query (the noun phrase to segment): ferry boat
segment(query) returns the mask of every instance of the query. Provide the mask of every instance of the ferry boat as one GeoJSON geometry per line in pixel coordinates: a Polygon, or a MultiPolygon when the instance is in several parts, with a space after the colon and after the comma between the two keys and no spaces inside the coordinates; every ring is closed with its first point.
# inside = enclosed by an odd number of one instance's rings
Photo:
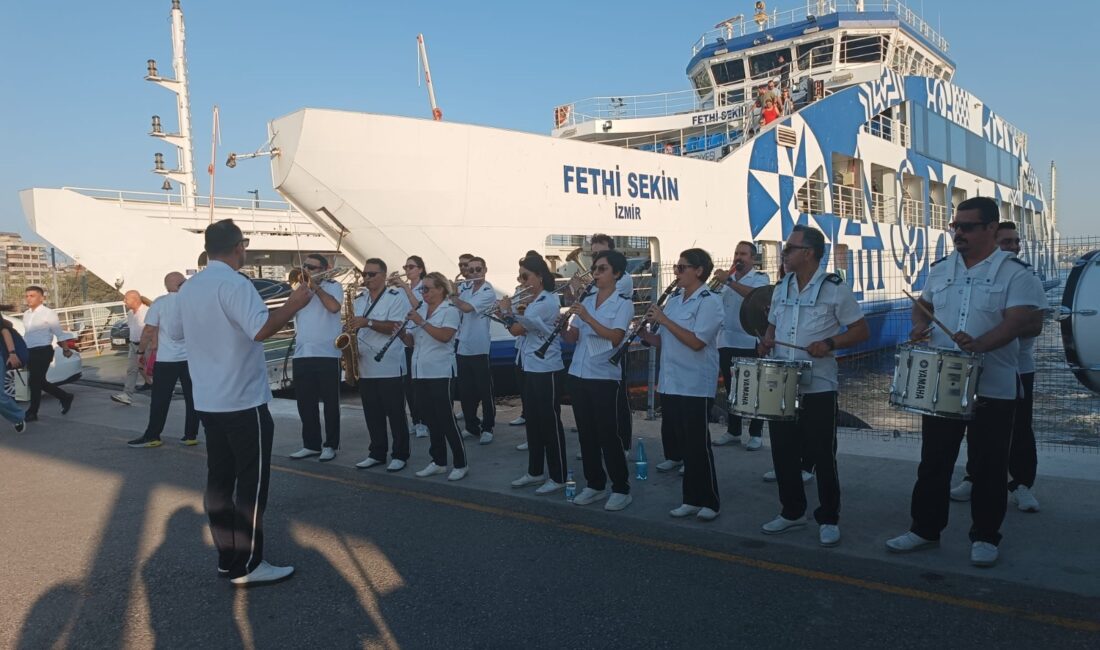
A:
{"type": "Polygon", "coordinates": [[[148,60],[145,79],[175,94],[179,131],[166,133],[159,116],[153,116],[149,135],[176,149],[178,160],[177,168],[167,169],[162,152],[154,155],[154,172],[164,178],[163,193],[73,187],[28,189],[20,192],[21,205],[32,230],[105,281],[123,291],[134,289],[151,298],[164,293],[163,278],[171,270],[194,274],[205,262],[202,232],[210,222],[232,217],[250,240],[248,272],[255,276],[273,276],[285,280],[287,270],[296,264],[299,251],[336,253],[336,248],[320,229],[285,202],[257,198],[214,198],[200,197],[195,176],[183,14],[179,0],[173,0],[170,14],[173,58],[171,78],[160,75],[155,60],[148,60]]]}

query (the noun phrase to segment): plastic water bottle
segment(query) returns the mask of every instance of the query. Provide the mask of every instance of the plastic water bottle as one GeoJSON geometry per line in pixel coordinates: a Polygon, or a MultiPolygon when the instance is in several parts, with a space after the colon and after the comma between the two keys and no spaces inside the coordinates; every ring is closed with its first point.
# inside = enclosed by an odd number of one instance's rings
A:
{"type": "Polygon", "coordinates": [[[573,470],[569,470],[568,473],[565,485],[565,497],[568,502],[573,502],[576,495],[576,484],[574,477],[573,470]]]}
{"type": "Polygon", "coordinates": [[[643,440],[639,438],[637,441],[636,468],[636,479],[643,481],[648,479],[648,462],[643,440]]]}

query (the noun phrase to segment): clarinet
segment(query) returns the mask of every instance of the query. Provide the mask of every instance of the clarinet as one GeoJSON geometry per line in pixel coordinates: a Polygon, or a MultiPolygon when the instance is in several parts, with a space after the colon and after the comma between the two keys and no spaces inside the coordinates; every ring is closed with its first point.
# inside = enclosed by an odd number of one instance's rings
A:
{"type": "MultiPolygon", "coordinates": [[[[410,320],[406,319],[402,324],[389,338],[378,353],[374,357],[374,362],[380,362],[390,347],[401,334],[405,332],[410,320]]],[[[419,309],[423,305],[423,301],[418,301],[417,305],[413,308],[414,311],[419,309]]]]}
{"type": "MultiPolygon", "coordinates": [[[[550,347],[555,339],[564,329],[568,324],[573,312],[571,307],[569,311],[561,316],[553,329],[543,344],[534,354],[540,359],[544,359],[550,347]]],[[[580,298],[576,300],[574,304],[578,304],[588,297],[595,286],[596,281],[592,280],[585,288],[582,292],[580,298]]]]}
{"type": "MultiPolygon", "coordinates": [[[[635,325],[625,337],[623,342],[613,355],[609,358],[609,362],[614,365],[618,365],[633,341],[640,333],[642,329],[648,325],[648,321],[643,318],[635,325]]],[[[673,280],[658,299],[655,304],[660,308],[665,303],[670,295],[677,289],[678,280],[673,280]]],[[[650,331],[656,331],[656,327],[654,329],[650,331]]]]}

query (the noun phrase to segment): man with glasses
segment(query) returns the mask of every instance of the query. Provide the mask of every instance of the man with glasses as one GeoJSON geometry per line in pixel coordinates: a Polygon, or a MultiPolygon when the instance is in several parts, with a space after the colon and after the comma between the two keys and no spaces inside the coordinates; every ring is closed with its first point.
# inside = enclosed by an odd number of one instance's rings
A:
{"type": "Polygon", "coordinates": [[[230,218],[210,224],[204,234],[208,265],[183,285],[178,294],[182,332],[170,332],[173,338],[185,340],[189,370],[192,376],[195,407],[206,432],[208,474],[204,500],[218,557],[218,576],[229,578],[234,585],[245,586],[275,582],[291,576],[294,567],[274,567],[264,559],[262,521],[268,495],[274,423],[266,404],[271,400],[263,343],[283,327],[314,297],[311,287],[303,281],[289,296],[283,306],[270,311],[249,279],[237,272],[244,264],[248,241],[230,218]]]}
{"type": "Polygon", "coordinates": [[[490,343],[490,320],[485,313],[497,302],[493,286],[484,279],[487,272],[487,264],[483,258],[475,256],[469,259],[466,268],[468,280],[451,300],[452,304],[462,312],[461,322],[457,334],[457,389],[465,425],[465,435],[479,437],[479,443],[484,445],[492,442],[495,423],[495,408],[489,355],[490,343]],[[482,418],[478,419],[477,410],[479,402],[482,408],[482,418]]]}
{"type": "Polygon", "coordinates": [[[421,300],[419,291],[414,289],[411,299],[399,288],[386,288],[387,266],[382,259],[373,258],[366,260],[363,270],[365,291],[353,301],[356,317],[350,320],[349,329],[357,332],[360,353],[358,386],[370,441],[368,457],[355,465],[359,468],[366,469],[385,463],[389,449],[387,422],[393,439],[392,459],[386,471],[395,472],[404,469],[410,456],[410,433],[405,415],[403,398],[404,378],[408,373],[406,362],[405,345],[399,339],[394,341],[380,360],[374,359],[386,346],[394,332],[401,327],[410,309],[409,299],[421,300]]]}
{"type": "Polygon", "coordinates": [[[773,351],[779,359],[811,362],[810,372],[803,373],[801,407],[794,421],[773,421],[769,423],[773,462],[782,510],[776,518],[762,526],[763,534],[780,534],[805,525],[804,516],[807,506],[802,470],[803,456],[807,455],[816,467],[819,506],[813,513],[819,528],[819,544],[825,547],[837,546],[841,537],[839,528],[840,490],[836,461],[838,367],[834,352],[866,341],[870,335],[867,323],[851,290],[841,277],[822,268],[825,246],[824,233],[812,227],[796,225],[787,241],[781,258],[788,274],[776,285],[768,318],[770,324],[760,346],[762,356],[773,351]]]}
{"type": "Polygon", "coordinates": [[[302,265],[302,283],[310,285],[314,290],[312,300],[294,316],[295,330],[293,361],[293,380],[298,411],[302,424],[303,447],[288,457],[295,460],[318,456],[322,463],[335,458],[340,443],[340,351],[333,343],[342,330],[342,310],[345,297],[343,287],[336,281],[326,279],[318,283],[311,277],[329,270],[328,260],[322,255],[314,253],[307,256],[302,265]],[[320,400],[324,406],[324,441],[322,444],[321,423],[318,406],[320,400]]]}
{"type": "MultiPolygon", "coordinates": [[[[1009,477],[1008,490],[1020,510],[1026,512],[1039,512],[1039,503],[1031,490],[1037,473],[1037,457],[1034,433],[1032,425],[1035,366],[1034,348],[1036,337],[1020,337],[1018,361],[1020,382],[1023,393],[1017,400],[1009,456],[1009,477]]],[[[1016,225],[1011,222],[1001,222],[996,229],[996,244],[1002,250],[1018,256],[1021,241],[1016,225]]],[[[973,485],[968,461],[968,471],[962,482],[951,490],[951,500],[965,502],[971,499],[973,485]]]]}
{"type": "Polygon", "coordinates": [[[959,203],[951,227],[956,251],[932,265],[918,304],[912,309],[912,341],[931,336],[931,346],[983,354],[974,418],[967,420],[922,415],[922,452],[911,502],[911,530],[886,542],[889,551],[903,553],[936,546],[948,520],[950,482],[964,434],[968,442],[968,468],[973,484],[971,503],[971,564],[982,567],[993,566],[998,559],[999,529],[1006,513],[1009,452],[1018,387],[1019,337],[1038,336],[1042,327],[1043,288],[1026,263],[996,246],[996,236],[999,214],[998,203],[987,197],[975,197],[959,203]],[[954,331],[953,337],[932,324],[931,314],[954,331]]]}

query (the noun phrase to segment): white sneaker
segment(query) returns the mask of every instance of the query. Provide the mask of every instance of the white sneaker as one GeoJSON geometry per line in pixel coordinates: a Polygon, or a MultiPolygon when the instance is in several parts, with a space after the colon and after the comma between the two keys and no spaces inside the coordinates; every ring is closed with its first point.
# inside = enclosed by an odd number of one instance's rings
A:
{"type": "Polygon", "coordinates": [[[371,457],[369,457],[355,464],[356,467],[362,469],[368,469],[375,466],[383,464],[384,461],[379,460],[371,457]]]}
{"type": "Polygon", "coordinates": [[[425,438],[429,436],[429,430],[427,426],[421,423],[422,424],[416,424],[414,428],[416,438],[425,438]]]}
{"type": "Polygon", "coordinates": [[[545,481],[545,475],[533,476],[525,473],[523,476],[511,482],[511,486],[514,488],[521,488],[541,483],[545,481]]]}
{"type": "Polygon", "coordinates": [[[801,471],[801,477],[804,484],[808,484],[814,480],[815,476],[813,473],[805,471],[801,471]]]}
{"type": "Polygon", "coordinates": [[[585,487],[575,498],[573,502],[576,505],[587,505],[608,497],[606,490],[602,490],[598,491],[591,488],[585,487]]]}
{"type": "Polygon", "coordinates": [[[480,437],[473,433],[468,430],[464,429],[463,428],[462,434],[463,438],[473,438],[480,437]]]}
{"type": "Polygon", "coordinates": [[[836,525],[822,524],[819,528],[819,542],[822,547],[836,547],[840,542],[841,536],[839,527],[836,525]]]}
{"type": "Polygon", "coordinates": [[[320,455],[319,460],[321,462],[325,462],[333,460],[336,456],[336,452],[335,449],[328,447],[324,447],[320,455]]]}
{"type": "Polygon", "coordinates": [[[493,440],[494,436],[492,432],[485,431],[481,435],[479,441],[479,445],[485,445],[490,444],[493,440]]]}
{"type": "Polygon", "coordinates": [[[312,450],[307,448],[303,448],[298,451],[291,454],[288,457],[292,459],[302,459],[307,458],[313,456],[317,456],[321,454],[321,451],[312,450]]]}
{"type": "Polygon", "coordinates": [[[774,519],[761,527],[761,531],[765,534],[771,535],[784,533],[794,529],[803,527],[806,523],[804,519],[800,518],[796,520],[791,520],[784,518],[781,514],[774,519]]]}
{"type": "Polygon", "coordinates": [[[294,573],[294,567],[290,566],[280,567],[271,565],[266,561],[261,561],[261,563],[247,575],[231,579],[231,583],[238,586],[251,586],[274,583],[287,578],[294,573]]]}
{"type": "Polygon", "coordinates": [[[1027,486],[1019,485],[1012,493],[1013,499],[1016,503],[1019,510],[1025,512],[1037,512],[1040,510],[1039,503],[1033,493],[1027,486]]]}
{"type": "Polygon", "coordinates": [[[577,451],[575,455],[575,459],[578,460],[583,460],[583,456],[581,451],[577,451]]]}
{"type": "Polygon", "coordinates": [[[421,477],[427,477],[442,474],[447,472],[446,467],[438,466],[433,461],[423,469],[415,473],[416,476],[421,477]]]}
{"type": "Polygon", "coordinates": [[[120,393],[111,396],[111,400],[126,405],[132,405],[132,400],[129,396],[124,393],[120,393]]]}
{"type": "Polygon", "coordinates": [[[886,546],[888,551],[896,553],[906,553],[932,547],[939,546],[939,540],[928,540],[910,531],[886,541],[886,546]]]}
{"type": "Polygon", "coordinates": [[[390,464],[386,468],[388,472],[395,472],[403,470],[406,466],[406,461],[398,459],[393,459],[390,464]]]}
{"type": "Polygon", "coordinates": [[[529,449],[529,445],[527,442],[523,442],[516,446],[516,450],[525,451],[529,449]]]}
{"type": "Polygon", "coordinates": [[[762,478],[764,482],[776,482],[777,478],[774,469],[768,471],[763,474],[762,478]]]}
{"type": "Polygon", "coordinates": [[[464,420],[464,415],[461,410],[460,410],[453,412],[454,419],[457,420],[464,420]]]}
{"type": "Polygon", "coordinates": [[[950,498],[952,501],[965,502],[971,500],[972,488],[972,481],[965,480],[950,490],[950,498]]]}
{"type": "Polygon", "coordinates": [[[545,483],[535,490],[535,494],[542,495],[550,494],[564,488],[564,483],[558,483],[548,478],[545,483]]]}
{"type": "Polygon", "coordinates": [[[516,418],[509,422],[509,426],[520,426],[525,425],[526,421],[527,420],[521,416],[516,418]]]}
{"type": "Polygon", "coordinates": [[[697,515],[703,508],[686,504],[681,504],[681,505],[673,509],[668,513],[675,518],[680,518],[697,515]]]}
{"type": "Polygon", "coordinates": [[[972,544],[971,555],[971,564],[978,567],[991,567],[995,565],[998,559],[999,553],[997,546],[987,542],[978,541],[972,544]]]}
{"type": "Polygon", "coordinates": [[[665,460],[656,465],[656,469],[661,472],[668,472],[678,468],[683,465],[682,461],[665,460]]]}
{"type": "Polygon", "coordinates": [[[746,451],[754,451],[762,449],[762,436],[750,436],[749,440],[745,446],[746,451]]]}
{"type": "Polygon", "coordinates": [[[712,521],[719,516],[719,512],[706,507],[702,507],[696,515],[697,519],[707,522],[712,521]]]}
{"type": "Polygon", "coordinates": [[[457,481],[463,479],[468,473],[468,466],[461,468],[454,468],[448,476],[448,481],[457,481]]]}
{"type": "Polygon", "coordinates": [[[711,444],[715,446],[724,446],[733,443],[740,443],[740,436],[735,436],[728,432],[724,432],[716,439],[711,444]]]}
{"type": "Polygon", "coordinates": [[[632,501],[632,496],[628,494],[612,493],[604,507],[605,510],[610,511],[620,511],[626,508],[632,501]]]}

